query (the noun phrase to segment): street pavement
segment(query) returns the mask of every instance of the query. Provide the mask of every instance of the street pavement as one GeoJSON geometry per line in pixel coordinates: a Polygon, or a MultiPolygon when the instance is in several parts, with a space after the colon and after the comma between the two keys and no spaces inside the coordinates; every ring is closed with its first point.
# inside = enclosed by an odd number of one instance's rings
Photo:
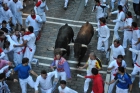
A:
{"type": "MultiPolygon", "coordinates": [[[[39,67],[36,67],[33,63],[33,70],[38,74],[40,74],[40,71],[44,69],[48,71],[49,72],[51,71],[50,67],[49,67],[53,60],[53,51],[48,51],[47,49],[55,46],[55,42],[59,28],[66,23],[72,27],[74,31],[74,39],[75,39],[79,30],[82,25],[88,21],[95,27],[96,27],[96,17],[94,12],[91,12],[94,4],[93,0],[89,0],[88,5],[86,9],[84,7],[84,0],[69,0],[69,5],[67,10],[63,10],[64,0],[48,0],[47,2],[48,8],[49,6],[49,11],[46,11],[47,16],[47,20],[42,32],[41,37],[39,41],[37,41],[37,49],[34,57],[39,59],[39,67]]],[[[73,55],[73,48],[71,45],[71,52],[69,57],[65,56],[63,56],[67,59],[71,69],[72,78],[71,81],[67,82],[67,86],[77,91],[79,92],[77,93],[83,93],[83,89],[84,81],[86,79],[79,78],[76,76],[77,74],[86,75],[86,71],[85,69],[80,71],[76,67],[77,62],[73,55]]],[[[104,80],[107,81],[111,79],[109,79],[110,75],[110,72],[107,72],[107,67],[109,63],[106,59],[105,57],[105,53],[103,52],[98,51],[96,47],[97,47],[97,39],[96,33],[95,33],[89,45],[88,44],[88,49],[82,61],[82,65],[84,65],[86,62],[88,58],[89,53],[91,52],[95,52],[98,58],[99,57],[102,61],[103,67],[101,71],[99,72],[101,73],[104,80]]],[[[131,64],[132,64],[131,55],[131,51],[130,53],[127,49],[126,51],[126,55],[125,60],[127,64],[127,71],[129,74],[131,73],[133,68],[131,64]]],[[[19,83],[13,83],[10,81],[8,81],[9,87],[10,88],[12,93],[21,93],[21,89],[20,88],[19,83]]],[[[33,6],[32,2],[31,4],[28,4],[26,8],[23,11],[23,19],[24,21],[28,14],[29,16],[30,11],[33,7],[33,6]]],[[[109,21],[108,20],[107,24],[111,31],[109,41],[109,45],[113,44],[112,43],[113,37],[113,31],[114,23],[112,23],[109,21]]],[[[133,92],[131,93],[140,93],[140,89],[138,87],[138,77],[137,77],[134,83],[133,88],[133,92]]],[[[27,89],[28,93],[34,93],[34,89],[33,89],[29,86],[27,86],[27,89]]],[[[133,12],[132,6],[132,2],[128,2],[131,4],[129,6],[131,11],[133,12]]],[[[121,31],[119,31],[119,35],[123,38],[123,32],[121,31]]],[[[107,93],[108,86],[105,85],[105,93],[107,93]]],[[[114,15],[109,18],[110,19],[114,19],[117,17],[114,15]]],[[[88,93],[90,93],[92,84],[90,82],[90,87],[88,93]]],[[[56,88],[55,93],[58,93],[58,91],[56,88]]],[[[33,76],[34,81],[37,78],[33,76]]],[[[113,93],[115,93],[115,88],[114,91],[113,93]]],[[[139,22],[139,20],[136,21],[139,22]]]]}

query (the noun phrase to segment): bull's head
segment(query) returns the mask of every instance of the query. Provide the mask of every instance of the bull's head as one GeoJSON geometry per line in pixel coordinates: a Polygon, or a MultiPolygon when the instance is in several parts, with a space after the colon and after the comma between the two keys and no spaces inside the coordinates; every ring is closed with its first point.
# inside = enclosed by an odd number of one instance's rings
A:
{"type": "Polygon", "coordinates": [[[74,56],[75,58],[79,58],[81,55],[82,47],[88,48],[87,47],[87,45],[83,44],[75,43],[71,43],[67,45],[72,46],[74,46],[74,56]]]}

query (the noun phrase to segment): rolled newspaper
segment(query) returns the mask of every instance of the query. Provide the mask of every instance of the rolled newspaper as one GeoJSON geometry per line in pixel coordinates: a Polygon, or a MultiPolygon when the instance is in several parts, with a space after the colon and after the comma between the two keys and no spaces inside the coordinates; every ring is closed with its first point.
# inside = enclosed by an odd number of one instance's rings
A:
{"type": "Polygon", "coordinates": [[[78,77],[84,78],[85,77],[79,74],[77,74],[77,78],[78,77]]]}

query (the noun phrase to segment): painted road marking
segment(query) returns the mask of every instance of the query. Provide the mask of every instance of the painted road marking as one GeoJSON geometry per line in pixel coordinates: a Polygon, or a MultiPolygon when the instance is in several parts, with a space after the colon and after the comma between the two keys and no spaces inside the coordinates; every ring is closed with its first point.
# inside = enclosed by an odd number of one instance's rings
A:
{"type": "MultiPolygon", "coordinates": [[[[62,25],[60,26],[67,24],[65,23],[56,22],[50,21],[46,21],[46,23],[47,23],[58,25],[62,25]]],[[[83,25],[79,25],[69,24],[67,25],[74,27],[79,27],[79,28],[83,25]]],[[[114,31],[114,29],[110,29],[110,31],[114,31]]],[[[25,20],[27,18],[21,18],[25,20]]],[[[117,31],[121,32],[123,31],[119,30],[117,31]]],[[[95,30],[97,27],[94,27],[95,30]]]]}
{"type": "MultiPolygon", "coordinates": [[[[40,59],[50,60],[53,61],[54,59],[55,58],[41,56],[34,55],[35,58],[40,59]]],[[[68,60],[67,59],[68,63],[77,64],[77,61],[68,60]]],[[[133,68],[129,67],[125,68],[128,70],[133,70],[133,68]]],[[[86,63],[87,62],[82,62],[80,63],[84,65],[86,63]]],[[[108,67],[108,65],[101,65],[104,67],[108,67]]]]}

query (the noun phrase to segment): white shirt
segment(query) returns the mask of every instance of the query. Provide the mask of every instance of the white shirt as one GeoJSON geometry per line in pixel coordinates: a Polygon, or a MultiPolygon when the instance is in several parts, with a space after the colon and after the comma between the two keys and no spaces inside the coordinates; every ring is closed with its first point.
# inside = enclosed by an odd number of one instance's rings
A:
{"type": "MultiPolygon", "coordinates": [[[[113,74],[117,74],[118,70],[118,66],[119,67],[116,60],[112,61],[109,65],[108,68],[110,68],[114,67],[111,71],[112,76],[113,74]]],[[[123,59],[122,61],[122,65],[120,66],[126,68],[126,66],[127,66],[125,61],[123,59]]]]}
{"type": "MultiPolygon", "coordinates": [[[[95,7],[97,14],[96,12],[96,16],[99,20],[99,18],[104,17],[105,13],[105,9],[103,10],[104,9],[100,6],[102,5],[98,6],[96,6],[96,9],[95,7]]],[[[94,7],[93,6],[93,8],[94,8],[94,7]]]]}
{"type": "Polygon", "coordinates": [[[118,47],[114,47],[114,44],[113,44],[109,47],[111,48],[113,52],[112,51],[113,55],[112,53],[113,58],[117,58],[118,55],[120,55],[124,56],[125,54],[124,48],[120,45],[118,47]]]}
{"type": "Polygon", "coordinates": [[[40,87],[45,90],[52,88],[52,78],[56,73],[56,71],[52,72],[47,73],[47,78],[45,79],[43,79],[41,75],[38,76],[35,83],[35,90],[38,90],[38,87],[40,83],[40,87]]]}
{"type": "Polygon", "coordinates": [[[10,5],[8,5],[11,11],[14,16],[22,16],[22,12],[18,10],[24,9],[23,8],[21,1],[17,1],[16,4],[13,0],[8,4],[10,5]]]}
{"type": "Polygon", "coordinates": [[[110,35],[110,31],[107,25],[103,25],[105,26],[99,26],[98,30],[99,36],[100,37],[105,37],[104,40],[104,41],[108,40],[110,35]]]}
{"type": "Polygon", "coordinates": [[[97,60],[92,60],[89,58],[86,64],[88,64],[87,73],[89,74],[93,74],[91,72],[92,68],[96,68],[96,66],[97,60]]]}
{"type": "Polygon", "coordinates": [[[19,38],[15,35],[12,35],[11,37],[13,41],[15,41],[17,43],[22,44],[23,42],[22,38],[21,36],[19,40],[16,38],[19,38]]]}
{"type": "Polygon", "coordinates": [[[136,49],[129,48],[129,50],[139,55],[137,57],[136,63],[140,66],[140,50],[136,50],[136,49]]]}
{"type": "Polygon", "coordinates": [[[132,33],[132,38],[134,41],[138,41],[138,38],[140,38],[140,30],[139,29],[137,30],[133,30],[132,33]]]}
{"type": "MultiPolygon", "coordinates": [[[[124,23],[124,27],[130,26],[131,27],[133,20],[132,18],[126,18],[124,23]]],[[[126,30],[124,31],[130,30],[132,29],[127,28],[123,30],[126,30]]]]}
{"type": "Polygon", "coordinates": [[[77,91],[73,90],[70,88],[66,86],[63,90],[61,87],[61,86],[58,87],[59,93],[79,93],[77,91]]]}
{"type": "Polygon", "coordinates": [[[35,46],[36,37],[34,33],[30,33],[32,34],[27,35],[26,39],[25,38],[23,39],[28,41],[27,43],[27,47],[32,48],[36,47],[35,46]]]}
{"type": "Polygon", "coordinates": [[[45,12],[46,1],[43,2],[42,0],[40,5],[41,6],[39,6],[36,8],[38,16],[39,15],[40,15],[44,12],[45,12]]]}
{"type": "Polygon", "coordinates": [[[37,14],[35,19],[33,19],[30,14],[26,19],[26,27],[31,26],[33,26],[34,30],[34,32],[37,31],[41,30],[40,29],[40,23],[42,23],[42,20],[40,16],[38,15],[37,14]],[[37,19],[38,22],[36,22],[37,19]]]}
{"type": "Polygon", "coordinates": [[[125,13],[122,11],[119,13],[118,9],[117,11],[111,12],[111,14],[117,14],[117,19],[113,20],[113,22],[122,22],[120,23],[124,22],[125,17],[125,13]]]}
{"type": "Polygon", "coordinates": [[[12,40],[13,39],[9,36],[11,35],[6,35],[7,39],[10,43],[9,49],[7,50],[8,49],[4,49],[4,52],[7,53],[11,51],[18,52],[22,52],[22,47],[15,47],[12,45],[17,45],[19,44],[12,40]]]}
{"type": "Polygon", "coordinates": [[[7,23],[13,15],[12,14],[11,10],[9,8],[6,12],[3,8],[0,8],[1,16],[1,23],[4,19],[7,23]]]}

